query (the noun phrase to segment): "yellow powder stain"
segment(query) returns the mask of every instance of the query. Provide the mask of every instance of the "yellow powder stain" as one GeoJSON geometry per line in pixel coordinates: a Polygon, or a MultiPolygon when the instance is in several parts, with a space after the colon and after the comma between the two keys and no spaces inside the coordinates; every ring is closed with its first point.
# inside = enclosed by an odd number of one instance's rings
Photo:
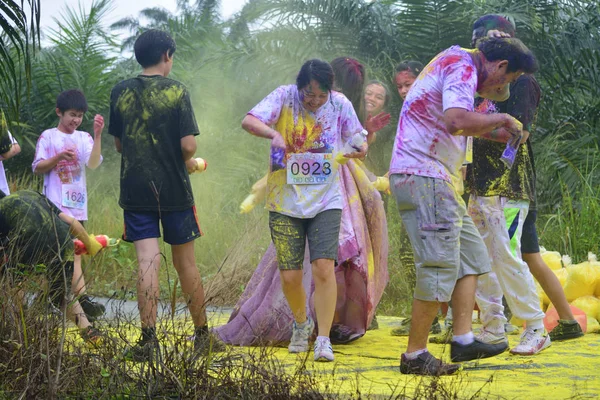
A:
{"type": "Polygon", "coordinates": [[[315,141],[320,138],[322,134],[322,130],[321,126],[317,124],[314,118],[309,113],[299,113],[295,115],[290,107],[284,107],[281,112],[275,129],[283,135],[288,149],[292,149],[296,152],[306,152],[314,147],[315,141]],[[304,135],[306,135],[304,142],[299,139],[304,135]],[[301,142],[302,144],[298,149],[298,146],[301,142]]]}

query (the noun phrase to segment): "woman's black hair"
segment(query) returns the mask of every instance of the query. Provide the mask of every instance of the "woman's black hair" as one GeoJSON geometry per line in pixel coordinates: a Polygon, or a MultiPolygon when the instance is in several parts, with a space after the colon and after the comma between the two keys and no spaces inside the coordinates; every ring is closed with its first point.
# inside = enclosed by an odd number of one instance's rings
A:
{"type": "Polygon", "coordinates": [[[304,63],[301,68],[296,79],[296,84],[299,91],[309,85],[311,80],[315,80],[320,86],[321,90],[329,92],[332,89],[334,80],[334,74],[331,65],[324,61],[317,59],[311,59],[304,63]]]}
{"type": "Polygon", "coordinates": [[[418,76],[423,69],[424,68],[423,64],[418,61],[412,60],[407,60],[403,61],[399,64],[398,65],[395,70],[395,74],[397,74],[404,71],[409,71],[416,77],[418,76]]]}
{"type": "Polygon", "coordinates": [[[366,78],[365,67],[357,60],[350,57],[339,57],[331,61],[331,65],[334,73],[334,90],[338,91],[345,95],[352,104],[355,111],[360,121],[366,120],[366,111],[364,107],[364,85],[366,78]]]}
{"type": "Polygon", "coordinates": [[[390,91],[387,85],[382,82],[378,80],[370,80],[365,86],[365,91],[368,86],[373,85],[373,84],[382,86],[384,88],[385,92],[384,108],[386,108],[391,100],[391,96],[390,91]]]}

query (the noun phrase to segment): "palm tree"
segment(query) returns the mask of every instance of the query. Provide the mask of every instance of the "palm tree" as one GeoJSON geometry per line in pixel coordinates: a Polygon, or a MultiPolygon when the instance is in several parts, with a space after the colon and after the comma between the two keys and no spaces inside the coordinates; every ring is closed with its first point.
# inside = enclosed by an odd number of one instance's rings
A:
{"type": "Polygon", "coordinates": [[[13,0],[0,0],[0,10],[2,14],[0,21],[0,27],[3,31],[0,35],[0,74],[2,78],[0,86],[0,105],[6,109],[8,122],[18,120],[18,111],[20,107],[20,93],[24,82],[27,90],[31,81],[31,55],[38,48],[40,41],[39,23],[40,19],[40,0],[17,1],[13,0]]]}
{"type": "MultiPolygon", "coordinates": [[[[114,72],[118,47],[114,36],[103,28],[102,21],[111,8],[113,0],[94,0],[87,11],[80,5],[76,8],[67,7],[60,18],[56,19],[57,27],[47,35],[51,45],[41,50],[32,61],[32,77],[31,92],[33,96],[20,107],[22,125],[21,139],[33,147],[40,132],[56,123],[54,108],[56,97],[61,91],[74,88],[82,90],[87,98],[89,109],[92,113],[107,113],[110,90],[120,77],[114,72]]],[[[25,96],[22,90],[19,94],[23,100],[25,96]]]]}

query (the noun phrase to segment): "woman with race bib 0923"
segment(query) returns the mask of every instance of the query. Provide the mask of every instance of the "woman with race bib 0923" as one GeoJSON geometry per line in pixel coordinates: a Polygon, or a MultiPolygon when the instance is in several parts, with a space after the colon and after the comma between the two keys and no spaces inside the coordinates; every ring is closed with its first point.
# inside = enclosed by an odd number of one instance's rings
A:
{"type": "Polygon", "coordinates": [[[254,135],[271,140],[271,159],[267,185],[266,207],[269,212],[269,223],[272,239],[275,246],[283,291],[294,317],[292,337],[288,348],[291,353],[308,352],[308,343],[316,324],[307,314],[306,292],[302,283],[302,268],[307,241],[315,289],[314,296],[317,330],[317,337],[314,347],[314,359],[318,361],[333,361],[334,357],[329,336],[335,310],[337,293],[334,266],[337,261],[341,211],[343,206],[340,182],[337,170],[336,155],[343,153],[346,158],[360,158],[365,156],[367,148],[366,142],[352,151],[343,150],[345,144],[358,136],[366,134],[349,100],[340,93],[332,91],[334,76],[331,66],[326,62],[316,59],[305,62],[297,76],[296,85],[280,86],[260,102],[247,114],[242,123],[243,128],[254,135]]]}

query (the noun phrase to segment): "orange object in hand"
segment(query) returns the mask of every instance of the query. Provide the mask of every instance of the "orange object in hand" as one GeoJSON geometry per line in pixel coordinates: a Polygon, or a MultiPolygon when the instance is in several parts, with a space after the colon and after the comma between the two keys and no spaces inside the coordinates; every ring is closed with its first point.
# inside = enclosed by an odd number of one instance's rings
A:
{"type": "MultiPolygon", "coordinates": [[[[75,254],[78,255],[87,254],[88,252],[84,244],[81,240],[77,239],[74,239],[75,250],[75,254]]],[[[109,241],[112,240],[106,235],[96,235],[95,238],[102,246],[104,248],[105,248],[109,245],[109,241]]]]}
{"type": "Polygon", "coordinates": [[[195,170],[191,173],[200,173],[205,171],[207,167],[207,161],[201,158],[195,158],[196,162],[197,162],[195,170]]]}

